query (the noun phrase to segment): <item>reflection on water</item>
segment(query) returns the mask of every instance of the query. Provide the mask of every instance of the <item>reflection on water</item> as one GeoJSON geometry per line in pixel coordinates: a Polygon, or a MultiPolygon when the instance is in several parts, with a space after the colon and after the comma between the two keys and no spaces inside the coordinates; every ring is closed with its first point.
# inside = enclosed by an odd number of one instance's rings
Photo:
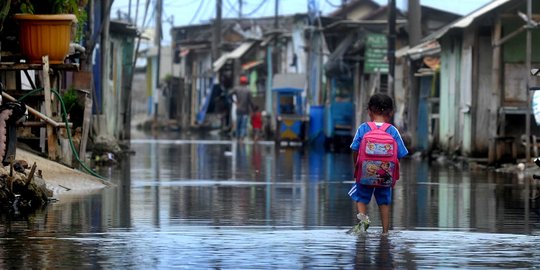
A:
{"type": "Polygon", "coordinates": [[[0,268],[20,267],[25,268],[72,268],[78,266],[89,268],[218,268],[222,269],[267,268],[281,269],[326,267],[339,268],[471,268],[475,267],[500,268],[535,267],[540,261],[540,200],[529,199],[540,188],[531,179],[472,170],[463,167],[409,160],[403,161],[401,168],[402,176],[395,190],[392,217],[393,232],[387,237],[380,237],[380,222],[376,205],[369,205],[372,227],[367,235],[353,236],[344,233],[355,223],[355,208],[346,193],[352,183],[351,156],[347,153],[327,153],[318,149],[280,149],[269,143],[233,143],[228,141],[141,140],[131,143],[136,154],[118,168],[100,170],[119,186],[83,196],[65,194],[57,202],[27,218],[1,217],[0,268]]]}

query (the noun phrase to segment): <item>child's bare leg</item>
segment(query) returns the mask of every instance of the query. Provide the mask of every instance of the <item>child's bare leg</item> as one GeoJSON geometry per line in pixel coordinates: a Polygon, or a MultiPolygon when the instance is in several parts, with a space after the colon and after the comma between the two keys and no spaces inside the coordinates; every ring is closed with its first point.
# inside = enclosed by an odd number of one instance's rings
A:
{"type": "Polygon", "coordinates": [[[390,211],[390,206],[388,205],[379,205],[380,215],[383,229],[383,233],[388,233],[389,229],[390,211]]]}
{"type": "Polygon", "coordinates": [[[357,202],[356,205],[357,205],[357,209],[358,213],[366,214],[367,210],[367,205],[361,202],[357,202]]]}

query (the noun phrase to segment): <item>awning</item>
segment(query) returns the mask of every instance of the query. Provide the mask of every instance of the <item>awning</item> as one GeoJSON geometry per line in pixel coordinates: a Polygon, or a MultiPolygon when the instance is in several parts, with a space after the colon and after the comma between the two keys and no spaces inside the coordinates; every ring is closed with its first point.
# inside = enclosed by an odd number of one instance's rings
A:
{"type": "Polygon", "coordinates": [[[256,61],[251,61],[246,63],[242,65],[242,69],[244,70],[248,70],[255,67],[260,65],[264,63],[262,60],[254,60],[256,61]]]}
{"type": "Polygon", "coordinates": [[[213,63],[213,71],[216,72],[220,70],[227,61],[227,60],[232,59],[236,59],[240,58],[252,47],[255,42],[256,41],[252,41],[250,42],[245,42],[241,44],[241,45],[231,52],[225,53],[218,59],[213,63]]]}
{"type": "Polygon", "coordinates": [[[417,60],[425,56],[430,56],[438,54],[442,51],[439,42],[436,40],[432,40],[430,41],[424,42],[411,48],[407,46],[397,50],[395,54],[396,58],[400,58],[405,56],[409,56],[412,60],[417,60]]]}
{"type": "Polygon", "coordinates": [[[278,91],[281,89],[297,89],[297,91],[303,91],[304,88],[305,90],[306,84],[306,75],[302,73],[284,73],[282,74],[275,74],[273,79],[272,88],[273,91],[278,91]]]}
{"type": "Polygon", "coordinates": [[[261,46],[264,47],[271,41],[274,39],[274,35],[268,35],[266,38],[265,37],[261,43],[261,46]]]}
{"type": "Polygon", "coordinates": [[[494,0],[486,4],[482,7],[465,16],[450,24],[436,31],[424,38],[422,43],[411,48],[406,52],[400,51],[396,52],[396,57],[407,55],[414,59],[415,56],[417,60],[418,59],[426,55],[431,55],[440,52],[440,46],[437,40],[444,36],[449,32],[454,29],[463,29],[468,27],[475,21],[479,18],[485,16],[504,5],[512,1],[513,0],[494,0]],[[432,46],[432,42],[436,42],[436,46],[432,46]]]}
{"type": "Polygon", "coordinates": [[[244,43],[243,43],[229,54],[229,58],[234,59],[236,59],[242,57],[252,46],[255,42],[246,42],[244,43]]]}
{"type": "Polygon", "coordinates": [[[344,55],[350,48],[353,43],[357,41],[358,37],[357,32],[350,32],[344,39],[340,41],[340,42],[334,51],[329,55],[328,59],[324,65],[324,70],[328,73],[335,72],[339,73],[343,71],[341,69],[346,63],[342,60],[344,55]]]}
{"type": "Polygon", "coordinates": [[[178,54],[182,57],[184,57],[188,55],[190,51],[190,49],[186,49],[182,48],[180,51],[180,54],[178,54]]]}
{"type": "Polygon", "coordinates": [[[178,44],[177,47],[181,49],[199,50],[204,49],[210,49],[210,45],[206,43],[200,44],[202,43],[197,43],[195,44],[178,44]]]}
{"type": "MultiPolygon", "coordinates": [[[[388,28],[388,20],[341,20],[330,24],[323,29],[327,33],[341,34],[342,31],[357,30],[368,30],[368,32],[373,31],[377,32],[382,31],[388,28]]],[[[397,26],[403,25],[407,23],[407,20],[398,19],[396,23],[397,26]]]]}
{"type": "Polygon", "coordinates": [[[220,70],[227,61],[229,59],[228,57],[228,53],[225,53],[217,60],[213,63],[213,71],[216,72],[220,70]]]}

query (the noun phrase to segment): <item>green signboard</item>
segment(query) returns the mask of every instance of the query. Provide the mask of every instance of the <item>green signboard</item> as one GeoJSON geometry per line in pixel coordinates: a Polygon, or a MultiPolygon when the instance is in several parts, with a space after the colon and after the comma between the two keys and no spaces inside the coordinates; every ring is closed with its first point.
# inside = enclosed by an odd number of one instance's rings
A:
{"type": "Polygon", "coordinates": [[[381,73],[388,73],[389,67],[387,57],[387,37],[382,34],[368,34],[366,37],[366,47],[364,61],[364,73],[368,74],[380,72],[381,73]]]}

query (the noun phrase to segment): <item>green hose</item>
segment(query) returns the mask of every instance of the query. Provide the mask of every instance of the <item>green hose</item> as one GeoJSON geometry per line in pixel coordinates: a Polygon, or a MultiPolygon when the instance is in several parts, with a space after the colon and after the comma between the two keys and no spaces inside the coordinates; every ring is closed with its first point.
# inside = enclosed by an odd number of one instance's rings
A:
{"type": "MultiPolygon", "coordinates": [[[[81,161],[73,143],[68,121],[67,117],[67,113],[64,102],[60,94],[55,89],[51,89],[51,90],[56,96],[59,100],[61,105],[62,113],[62,118],[66,126],[66,132],[68,136],[70,147],[75,158],[83,168],[85,170],[90,174],[100,179],[108,181],[106,178],[98,174],[90,168],[82,161],[81,161]]],[[[39,89],[37,89],[33,90],[19,98],[19,102],[20,101],[24,100],[27,96],[34,94],[36,92],[45,90],[42,88],[39,89]]]]}

